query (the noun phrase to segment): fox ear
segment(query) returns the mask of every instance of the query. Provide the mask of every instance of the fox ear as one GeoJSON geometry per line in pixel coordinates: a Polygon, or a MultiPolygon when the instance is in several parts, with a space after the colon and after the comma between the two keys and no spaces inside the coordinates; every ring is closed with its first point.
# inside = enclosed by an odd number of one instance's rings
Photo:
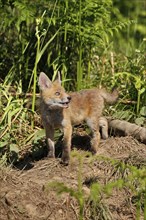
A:
{"type": "Polygon", "coordinates": [[[47,88],[50,88],[52,86],[52,82],[51,81],[44,72],[41,72],[39,77],[38,84],[41,90],[43,90],[47,88]]]}
{"type": "Polygon", "coordinates": [[[61,76],[59,70],[58,73],[58,79],[57,79],[60,84],[61,84],[61,76]]]}
{"type": "Polygon", "coordinates": [[[57,75],[56,75],[54,80],[57,81],[61,86],[61,79],[60,72],[58,71],[57,75]]]}

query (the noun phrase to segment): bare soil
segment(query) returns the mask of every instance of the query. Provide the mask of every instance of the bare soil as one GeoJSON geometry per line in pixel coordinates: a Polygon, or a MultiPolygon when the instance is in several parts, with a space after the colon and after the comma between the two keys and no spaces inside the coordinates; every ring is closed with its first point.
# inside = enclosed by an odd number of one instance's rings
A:
{"type": "Polygon", "coordinates": [[[136,195],[129,186],[113,188],[109,194],[98,195],[99,199],[96,203],[96,205],[89,199],[91,194],[91,187],[93,183],[98,183],[102,186],[120,179],[125,179],[129,171],[127,168],[122,172],[119,167],[110,161],[116,160],[122,163],[139,168],[146,166],[146,145],[139,142],[131,137],[111,137],[106,140],[101,141],[98,152],[98,157],[84,156],[88,149],[89,145],[89,138],[85,136],[73,137],[73,144],[72,155],[70,163],[68,166],[63,166],[60,162],[60,158],[51,159],[46,157],[35,161],[30,158],[26,161],[22,161],[14,167],[0,168],[0,220],[75,220],[79,219],[79,204],[76,198],[68,193],[57,194],[55,189],[49,187],[49,183],[53,182],[57,182],[61,183],[77,192],[80,182],[82,183],[81,188],[82,186],[84,201],[84,215],[83,219],[102,220],[130,220],[137,219],[138,214],[141,220],[144,219],[143,214],[143,209],[140,210],[140,215],[136,210],[136,195]],[[82,180],[79,180],[79,176],[80,172],[82,180]]]}

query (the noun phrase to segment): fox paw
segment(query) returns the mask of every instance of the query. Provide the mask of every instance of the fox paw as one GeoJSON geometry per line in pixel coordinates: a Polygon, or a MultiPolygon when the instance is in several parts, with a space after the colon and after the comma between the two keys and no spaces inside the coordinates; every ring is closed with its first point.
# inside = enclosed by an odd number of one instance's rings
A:
{"type": "Polygon", "coordinates": [[[92,148],[91,151],[92,155],[97,155],[97,149],[92,148]]]}
{"type": "Polygon", "coordinates": [[[49,158],[55,158],[55,154],[51,152],[49,152],[47,156],[49,158]]]}
{"type": "Polygon", "coordinates": [[[70,161],[69,155],[64,156],[64,154],[61,159],[61,164],[65,165],[66,167],[69,163],[69,159],[70,161]]]}
{"type": "Polygon", "coordinates": [[[61,162],[60,163],[65,166],[68,166],[69,164],[69,160],[67,161],[68,160],[65,161],[61,159],[61,162]]]}

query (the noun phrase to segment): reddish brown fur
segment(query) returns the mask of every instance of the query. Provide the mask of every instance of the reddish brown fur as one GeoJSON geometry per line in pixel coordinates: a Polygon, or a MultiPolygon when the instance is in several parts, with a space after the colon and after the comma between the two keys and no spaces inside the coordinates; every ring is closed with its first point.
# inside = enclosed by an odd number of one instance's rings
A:
{"type": "Polygon", "coordinates": [[[62,128],[64,132],[64,145],[63,149],[62,158],[63,163],[68,164],[69,160],[71,145],[72,125],[79,124],[85,121],[90,128],[93,134],[93,137],[91,141],[91,152],[96,153],[100,141],[99,124],[99,120],[102,114],[102,111],[104,107],[104,101],[112,103],[116,101],[118,96],[117,91],[114,90],[111,94],[106,92],[106,90],[102,89],[96,89],[98,88],[93,89],[83,90],[79,92],[73,92],[68,95],[63,88],[58,80],[51,82],[47,76],[43,73],[41,73],[39,79],[39,83],[41,91],[41,110],[42,118],[46,133],[46,136],[49,148],[49,157],[55,157],[54,142],[54,130],[57,128],[62,128]]]}

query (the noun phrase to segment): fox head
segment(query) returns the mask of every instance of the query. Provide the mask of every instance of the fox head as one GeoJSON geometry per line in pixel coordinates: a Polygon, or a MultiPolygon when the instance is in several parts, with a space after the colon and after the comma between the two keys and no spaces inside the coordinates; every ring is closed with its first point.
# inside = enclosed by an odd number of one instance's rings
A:
{"type": "Polygon", "coordinates": [[[39,78],[39,82],[38,82],[41,92],[41,97],[43,100],[45,104],[47,104],[50,109],[63,108],[68,108],[69,104],[70,100],[71,102],[71,97],[66,93],[64,89],[61,85],[60,74],[58,74],[58,79],[57,79],[53,82],[49,79],[45,73],[41,72],[39,78]]]}

